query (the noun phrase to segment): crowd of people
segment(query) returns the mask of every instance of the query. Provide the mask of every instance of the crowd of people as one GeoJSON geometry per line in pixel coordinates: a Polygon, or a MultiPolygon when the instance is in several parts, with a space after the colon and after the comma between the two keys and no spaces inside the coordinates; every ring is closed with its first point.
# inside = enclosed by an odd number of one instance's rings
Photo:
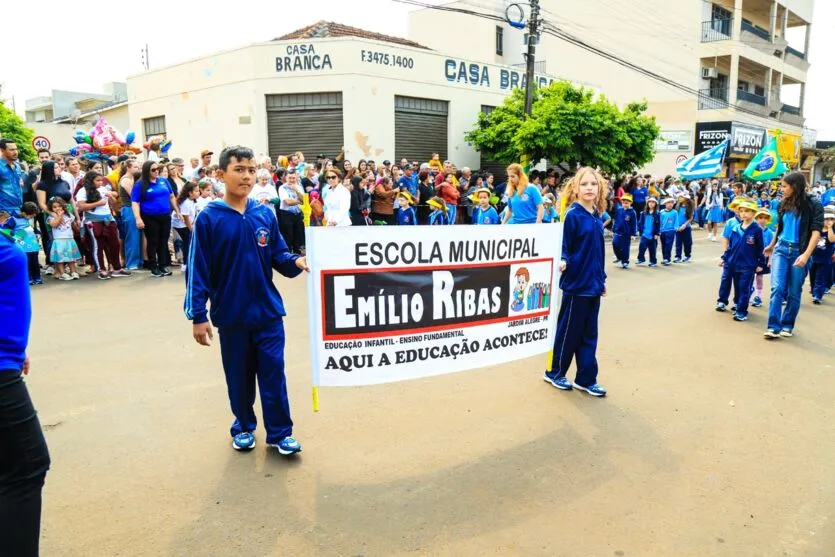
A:
{"type": "MultiPolygon", "coordinates": [[[[144,161],[129,154],[90,162],[40,149],[39,165],[17,171],[23,186],[17,198],[0,187],[0,227],[13,230],[29,258],[30,285],[42,284],[44,274],[67,282],[88,274],[103,280],[128,276],[143,268],[156,277],[172,276],[172,265],[185,269],[195,218],[214,200],[224,198],[225,185],[212,161],[214,153],[207,148],[186,164],[182,158],[167,159],[152,151],[144,161]]],[[[344,156],[344,149],[332,159],[322,154],[309,163],[301,152],[275,158],[258,157],[256,182],[248,197],[268,206],[277,218],[279,229],[291,252],[304,255],[304,226],[442,225],[465,224],[483,225],[561,222],[567,209],[566,186],[574,175],[562,168],[528,169],[513,163],[502,176],[460,168],[432,152],[425,162],[402,159],[397,163],[361,159],[354,164],[344,156]]],[[[723,276],[716,310],[724,311],[730,304],[735,320],[746,320],[749,302],[742,291],[751,289],[750,307],[762,306],[763,275],[770,273],[788,306],[785,323],[772,320],[770,328],[787,337],[799,306],[799,277],[774,273],[773,259],[780,257],[779,240],[785,240],[786,207],[795,207],[788,219],[808,203],[835,207],[835,187],[818,184],[810,188],[800,174],[789,174],[794,183],[780,182],[748,183],[719,179],[684,181],[671,175],[662,178],[634,173],[620,176],[601,175],[605,203],[598,215],[606,236],[610,234],[615,264],[626,270],[631,264],[631,241],[638,241],[636,265],[652,267],[691,262],[693,255],[693,227],[706,228],[709,241],[723,242],[723,276]],[[753,207],[751,219],[763,232],[761,249],[751,275],[738,276],[738,269],[752,266],[754,259],[739,260],[739,233],[749,230],[744,218],[753,207]]],[[[820,215],[803,221],[804,226],[818,229],[818,236],[801,239],[791,228],[787,238],[810,261],[805,266],[811,277],[812,302],[820,304],[833,285],[831,222],[820,215]]],[[[16,145],[5,141],[0,148],[0,184],[16,180],[16,145]]],[[[746,243],[753,233],[745,232],[746,243]]]]}

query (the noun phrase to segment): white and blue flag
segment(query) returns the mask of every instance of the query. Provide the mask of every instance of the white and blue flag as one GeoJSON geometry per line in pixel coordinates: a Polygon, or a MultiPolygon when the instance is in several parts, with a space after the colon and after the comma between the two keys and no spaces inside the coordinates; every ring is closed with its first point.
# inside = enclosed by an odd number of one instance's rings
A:
{"type": "Polygon", "coordinates": [[[722,143],[711,149],[684,161],[677,166],[676,171],[683,179],[692,180],[711,178],[721,173],[726,151],[729,143],[729,139],[725,139],[722,143]]]}

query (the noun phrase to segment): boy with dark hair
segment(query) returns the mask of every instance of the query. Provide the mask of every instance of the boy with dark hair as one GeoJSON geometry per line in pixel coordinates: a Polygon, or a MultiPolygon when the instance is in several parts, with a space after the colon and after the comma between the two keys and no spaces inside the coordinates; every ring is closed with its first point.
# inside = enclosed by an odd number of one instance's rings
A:
{"type": "Polygon", "coordinates": [[[193,336],[197,343],[208,347],[213,336],[205,302],[211,301],[211,322],[218,328],[222,359],[234,421],[231,430],[233,449],[249,450],[255,447],[254,432],[257,422],[253,409],[256,378],[258,382],[268,445],[275,446],[283,456],[301,452],[301,446],[293,437],[284,366],[285,337],[283,323],[285,312],[282,299],[272,280],[273,268],[291,279],[307,269],[306,258],[291,253],[280,233],[275,215],[268,207],[247,198],[255,182],[257,167],[252,150],[238,146],[225,148],[220,155],[217,178],[226,184],[225,199],[209,203],[195,220],[187,267],[187,289],[184,303],[186,316],[193,322],[193,336]]]}

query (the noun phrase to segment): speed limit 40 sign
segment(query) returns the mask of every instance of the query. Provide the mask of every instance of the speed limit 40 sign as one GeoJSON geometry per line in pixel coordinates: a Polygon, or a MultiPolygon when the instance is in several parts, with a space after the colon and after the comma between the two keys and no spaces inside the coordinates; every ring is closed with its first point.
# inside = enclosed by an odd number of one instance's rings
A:
{"type": "Polygon", "coordinates": [[[35,136],[32,141],[32,145],[35,150],[51,150],[51,143],[47,137],[41,136],[35,136]]]}

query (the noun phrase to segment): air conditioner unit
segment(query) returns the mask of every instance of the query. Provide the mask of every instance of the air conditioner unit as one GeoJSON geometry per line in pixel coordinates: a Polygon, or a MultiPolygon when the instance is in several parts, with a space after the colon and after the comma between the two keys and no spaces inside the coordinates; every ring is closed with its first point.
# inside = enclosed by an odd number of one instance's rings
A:
{"type": "Polygon", "coordinates": [[[718,68],[702,68],[702,79],[718,79],[718,68]]]}

